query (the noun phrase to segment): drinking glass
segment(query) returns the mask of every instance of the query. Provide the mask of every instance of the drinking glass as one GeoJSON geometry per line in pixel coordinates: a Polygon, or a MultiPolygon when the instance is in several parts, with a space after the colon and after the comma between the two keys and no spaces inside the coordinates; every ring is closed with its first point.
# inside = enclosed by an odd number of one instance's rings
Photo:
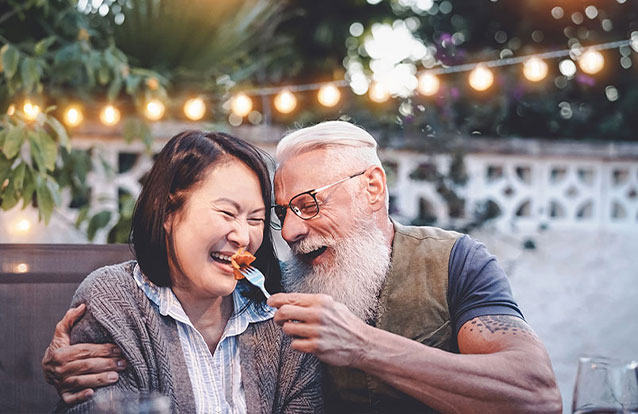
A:
{"type": "Polygon", "coordinates": [[[638,361],[622,361],[599,356],[588,356],[579,358],[578,371],[574,389],[572,410],[573,414],[638,414],[638,361]]]}
{"type": "Polygon", "coordinates": [[[140,395],[112,392],[108,392],[95,397],[95,406],[93,412],[96,414],[170,414],[170,400],[168,397],[155,393],[148,395],[140,395]]]}

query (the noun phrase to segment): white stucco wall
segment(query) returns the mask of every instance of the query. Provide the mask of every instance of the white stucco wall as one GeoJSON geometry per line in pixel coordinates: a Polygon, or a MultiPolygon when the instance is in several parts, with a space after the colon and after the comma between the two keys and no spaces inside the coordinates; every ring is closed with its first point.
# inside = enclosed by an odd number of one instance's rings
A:
{"type": "Polygon", "coordinates": [[[596,354],[626,359],[638,359],[638,232],[624,231],[573,230],[569,231],[548,230],[531,237],[537,246],[534,250],[523,249],[522,244],[526,237],[492,232],[488,228],[475,233],[474,237],[486,244],[489,250],[496,255],[509,276],[514,294],[527,320],[545,344],[549,352],[562,394],[565,413],[571,413],[571,401],[579,354],[596,354]]]}

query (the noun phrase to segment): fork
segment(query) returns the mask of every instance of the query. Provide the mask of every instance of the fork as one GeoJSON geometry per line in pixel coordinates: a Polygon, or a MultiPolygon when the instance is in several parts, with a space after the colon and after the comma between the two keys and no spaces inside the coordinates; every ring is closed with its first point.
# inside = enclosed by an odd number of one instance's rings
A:
{"type": "Polygon", "coordinates": [[[245,269],[240,270],[241,272],[249,282],[260,289],[263,293],[266,298],[268,298],[271,296],[267,291],[264,286],[265,278],[261,271],[256,268],[248,265],[245,269]]]}

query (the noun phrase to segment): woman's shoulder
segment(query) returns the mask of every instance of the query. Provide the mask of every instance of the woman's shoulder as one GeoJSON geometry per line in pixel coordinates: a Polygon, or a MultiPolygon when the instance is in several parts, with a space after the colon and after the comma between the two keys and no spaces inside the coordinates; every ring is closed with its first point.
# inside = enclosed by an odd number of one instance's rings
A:
{"type": "Polygon", "coordinates": [[[129,296],[137,286],[134,281],[133,274],[136,263],[135,259],[122,263],[104,266],[91,272],[81,283],[74,294],[72,307],[83,302],[88,302],[98,297],[106,296],[111,297],[115,296],[124,297],[129,296]]]}

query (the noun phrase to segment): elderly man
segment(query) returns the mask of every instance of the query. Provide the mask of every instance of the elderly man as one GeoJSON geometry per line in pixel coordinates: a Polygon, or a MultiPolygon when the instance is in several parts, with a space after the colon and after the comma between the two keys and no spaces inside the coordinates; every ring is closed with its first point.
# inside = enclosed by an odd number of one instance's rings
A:
{"type": "MultiPolygon", "coordinates": [[[[431,227],[405,227],[389,219],[387,181],[371,134],[347,122],[331,121],[293,132],[281,140],[277,148],[278,167],[275,176],[276,213],[282,235],[293,251],[284,271],[284,286],[289,293],[274,294],[267,303],[278,309],[275,319],[293,339],[293,349],[315,354],[324,364],[324,396],[327,412],[354,413],[424,413],[428,412],[475,413],[560,413],[561,399],[544,345],[525,322],[512,296],[505,274],[484,246],[468,236],[431,227]]],[[[45,357],[49,375],[54,376],[51,367],[57,364],[72,387],[59,387],[69,401],[86,398],[82,392],[68,392],[112,381],[102,372],[115,367],[107,345],[74,345],[87,351],[83,361],[66,362],[78,358],[79,349],[65,346],[45,357]]],[[[55,341],[65,341],[64,332],[73,319],[73,311],[62,321],[55,341]]]]}

